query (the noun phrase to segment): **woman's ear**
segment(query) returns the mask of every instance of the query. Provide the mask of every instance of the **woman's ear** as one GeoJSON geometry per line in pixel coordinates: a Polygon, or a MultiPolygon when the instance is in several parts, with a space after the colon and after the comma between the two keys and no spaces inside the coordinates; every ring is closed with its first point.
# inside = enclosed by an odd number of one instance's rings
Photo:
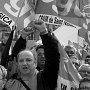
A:
{"type": "Polygon", "coordinates": [[[34,65],[35,69],[37,66],[37,64],[35,62],[34,65]]]}

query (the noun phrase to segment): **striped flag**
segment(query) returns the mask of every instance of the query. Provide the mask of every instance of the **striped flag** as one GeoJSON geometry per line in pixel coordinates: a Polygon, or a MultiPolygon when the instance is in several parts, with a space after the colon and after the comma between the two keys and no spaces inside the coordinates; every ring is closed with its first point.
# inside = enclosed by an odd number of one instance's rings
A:
{"type": "MultiPolygon", "coordinates": [[[[74,65],[72,63],[70,59],[67,55],[65,51],[63,45],[62,47],[60,43],[59,44],[60,56],[61,56],[60,61],[59,71],[58,78],[58,85],[57,90],[63,90],[63,89],[65,90],[69,90],[78,88],[79,82],[81,78],[81,77],[74,65]]],[[[55,30],[54,33],[55,36],[58,40],[60,42],[60,38],[61,39],[57,33],[59,33],[59,29],[55,30]]]]}

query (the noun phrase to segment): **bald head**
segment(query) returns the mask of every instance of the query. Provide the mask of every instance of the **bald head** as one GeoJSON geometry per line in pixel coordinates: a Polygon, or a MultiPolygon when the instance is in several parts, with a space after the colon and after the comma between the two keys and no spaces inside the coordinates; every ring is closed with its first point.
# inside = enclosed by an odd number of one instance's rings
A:
{"type": "Polygon", "coordinates": [[[17,57],[17,63],[18,69],[21,73],[25,75],[26,74],[32,74],[35,70],[36,66],[34,56],[32,52],[28,50],[24,50],[20,52],[17,57]]]}
{"type": "Polygon", "coordinates": [[[22,51],[18,54],[17,60],[18,59],[23,58],[27,58],[25,57],[30,58],[34,60],[34,56],[33,53],[29,50],[24,50],[22,51]]]}

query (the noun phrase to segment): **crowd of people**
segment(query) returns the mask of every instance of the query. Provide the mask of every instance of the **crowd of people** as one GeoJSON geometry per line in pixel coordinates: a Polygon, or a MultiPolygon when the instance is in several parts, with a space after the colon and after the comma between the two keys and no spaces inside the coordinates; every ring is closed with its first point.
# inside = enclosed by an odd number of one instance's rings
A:
{"type": "MultiPolygon", "coordinates": [[[[53,33],[54,32],[48,32],[48,30],[45,25],[45,23],[41,20],[35,20],[30,22],[30,27],[26,27],[22,30],[20,35],[13,48],[12,49],[11,54],[9,54],[10,47],[12,43],[13,34],[16,29],[16,27],[13,28],[6,43],[1,45],[0,48],[0,90],[56,90],[57,84],[58,75],[60,59],[60,55],[61,55],[59,50],[58,41],[55,37],[53,33]],[[27,40],[27,38],[32,32],[35,33],[38,31],[42,41],[42,44],[39,44],[32,48],[30,50],[26,48],[27,40]],[[34,53],[33,51],[34,49],[34,53]]],[[[78,90],[90,90],[90,55],[88,55],[85,59],[85,63],[83,64],[81,64],[74,47],[68,45],[64,47],[64,51],[65,50],[73,65],[75,66],[82,78],[80,81],[78,90]]]]}

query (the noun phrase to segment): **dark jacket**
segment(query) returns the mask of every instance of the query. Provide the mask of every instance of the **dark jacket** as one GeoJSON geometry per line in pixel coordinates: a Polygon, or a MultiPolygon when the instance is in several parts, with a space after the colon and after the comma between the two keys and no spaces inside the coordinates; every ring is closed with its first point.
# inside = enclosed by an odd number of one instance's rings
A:
{"type": "Polygon", "coordinates": [[[13,37],[14,30],[12,30],[6,43],[4,49],[2,53],[1,60],[1,65],[5,67],[6,68],[7,68],[7,64],[9,60],[10,56],[9,58],[9,52],[12,41],[13,37]]]}
{"type": "Polygon", "coordinates": [[[5,67],[6,69],[7,67],[7,65],[9,61],[13,61],[14,57],[16,57],[20,50],[27,48],[26,47],[26,40],[24,39],[20,36],[20,37],[16,42],[13,48],[12,53],[13,54],[9,55],[9,51],[12,43],[13,38],[14,30],[12,30],[7,41],[5,45],[5,47],[2,54],[1,59],[1,65],[5,67]],[[18,48],[17,49],[17,47],[18,47],[18,48]]]}
{"type": "MultiPolygon", "coordinates": [[[[45,64],[44,70],[39,72],[37,78],[38,76],[37,81],[37,90],[55,90],[55,89],[57,86],[57,81],[58,75],[59,65],[60,55],[58,47],[58,41],[54,38],[55,37],[50,34],[44,34],[46,35],[41,35],[42,42],[44,46],[45,56],[46,59],[45,64]]],[[[25,43],[21,44],[22,41],[23,43],[24,39],[20,38],[20,40],[19,38],[17,42],[19,42],[15,44],[17,44],[14,49],[16,49],[14,51],[18,50],[22,47],[24,47],[22,46],[26,44],[25,43]]],[[[16,54],[14,53],[13,53],[14,55],[16,54]]]]}

